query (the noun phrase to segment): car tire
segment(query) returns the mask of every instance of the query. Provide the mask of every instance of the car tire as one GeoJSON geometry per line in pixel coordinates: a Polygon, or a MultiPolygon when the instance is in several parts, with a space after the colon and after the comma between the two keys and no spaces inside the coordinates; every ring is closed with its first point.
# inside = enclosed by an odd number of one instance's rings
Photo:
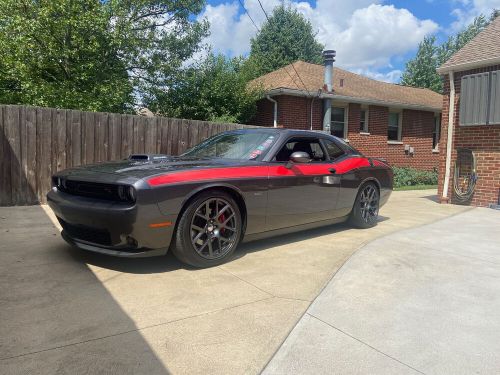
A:
{"type": "Polygon", "coordinates": [[[349,220],[352,225],[359,228],[371,228],[377,224],[379,208],[380,196],[378,187],[373,182],[369,182],[362,185],[358,192],[349,220]]]}
{"type": "Polygon", "coordinates": [[[182,262],[198,268],[205,268],[219,265],[228,261],[232,256],[242,237],[242,217],[238,205],[231,195],[223,191],[217,190],[209,190],[199,194],[189,203],[182,213],[177,226],[172,252],[182,262]]]}

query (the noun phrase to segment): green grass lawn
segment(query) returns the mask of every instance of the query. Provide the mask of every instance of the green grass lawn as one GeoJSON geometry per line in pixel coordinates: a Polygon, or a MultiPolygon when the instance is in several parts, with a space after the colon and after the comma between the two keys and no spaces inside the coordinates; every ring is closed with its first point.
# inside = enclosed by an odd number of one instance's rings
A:
{"type": "Polygon", "coordinates": [[[422,190],[433,189],[437,189],[438,186],[436,185],[415,185],[413,186],[407,186],[395,187],[394,190],[397,191],[416,190],[422,190]]]}

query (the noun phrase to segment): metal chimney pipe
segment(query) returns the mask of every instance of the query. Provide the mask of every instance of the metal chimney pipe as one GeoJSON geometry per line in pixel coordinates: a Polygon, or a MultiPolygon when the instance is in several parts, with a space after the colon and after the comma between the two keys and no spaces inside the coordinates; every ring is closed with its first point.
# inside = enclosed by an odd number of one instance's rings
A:
{"type": "Polygon", "coordinates": [[[324,73],[324,85],[327,92],[332,92],[333,88],[333,63],[335,60],[336,55],[336,51],[334,50],[325,50],[323,52],[324,64],[325,68],[324,73]]]}
{"type": "MultiPolygon", "coordinates": [[[[333,89],[333,63],[335,60],[336,55],[336,51],[332,50],[323,51],[324,64],[325,68],[324,73],[324,85],[323,89],[325,90],[327,94],[332,93],[333,89]]],[[[331,99],[327,97],[328,98],[324,98],[323,109],[323,131],[330,133],[331,131],[331,99]]]]}

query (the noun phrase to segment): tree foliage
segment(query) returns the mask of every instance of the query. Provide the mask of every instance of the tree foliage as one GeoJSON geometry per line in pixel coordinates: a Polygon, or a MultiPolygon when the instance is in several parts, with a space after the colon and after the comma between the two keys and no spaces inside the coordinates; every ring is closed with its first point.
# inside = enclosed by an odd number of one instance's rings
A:
{"type": "Polygon", "coordinates": [[[438,45],[435,36],[426,37],[419,45],[416,56],[408,61],[401,78],[401,84],[414,87],[428,88],[434,91],[441,93],[443,89],[442,79],[437,72],[436,69],[449,59],[450,57],[464,46],[489,25],[490,22],[498,16],[498,11],[495,10],[489,19],[482,15],[475,18],[474,21],[463,30],[454,35],[450,36],[444,43],[438,45]]]}
{"type": "Polygon", "coordinates": [[[405,70],[402,75],[401,82],[404,85],[415,87],[427,88],[440,93],[442,89],[442,82],[441,78],[436,71],[439,65],[438,56],[438,51],[439,47],[436,46],[436,36],[425,37],[419,45],[417,53],[415,57],[407,62],[405,70]]]}
{"type": "Polygon", "coordinates": [[[187,118],[220,122],[228,122],[245,123],[252,118],[256,111],[256,102],[261,96],[261,92],[256,88],[247,87],[247,76],[243,73],[244,65],[244,59],[240,57],[234,58],[229,58],[211,53],[205,59],[184,69],[176,84],[171,86],[164,94],[156,99],[147,101],[147,106],[152,110],[171,117],[187,118]]]}
{"type": "Polygon", "coordinates": [[[262,75],[280,68],[298,60],[302,60],[308,62],[322,64],[322,50],[325,47],[316,40],[316,34],[313,30],[311,23],[301,14],[296,10],[286,6],[281,5],[276,7],[255,37],[251,39],[251,49],[247,65],[247,69],[251,71],[252,78],[262,75]]]}
{"type": "Polygon", "coordinates": [[[131,109],[139,98],[145,95],[154,97],[172,82],[184,61],[199,49],[201,39],[208,33],[208,25],[204,22],[194,22],[191,15],[201,12],[204,0],[107,0],[61,0],[55,1],[3,0],[0,9],[0,102],[80,109],[85,110],[123,112],[131,109]]]}

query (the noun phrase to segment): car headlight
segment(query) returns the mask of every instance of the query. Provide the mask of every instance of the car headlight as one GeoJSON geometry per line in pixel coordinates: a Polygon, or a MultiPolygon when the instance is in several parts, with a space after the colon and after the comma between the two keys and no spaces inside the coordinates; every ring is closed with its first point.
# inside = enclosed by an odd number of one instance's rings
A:
{"type": "Polygon", "coordinates": [[[117,190],[120,200],[130,202],[135,202],[136,198],[136,191],[134,187],[132,186],[120,185],[117,190]]]}
{"type": "Polygon", "coordinates": [[[132,202],[135,202],[136,200],[136,191],[134,187],[133,186],[129,186],[128,188],[128,192],[127,192],[129,197],[132,202]]]}

